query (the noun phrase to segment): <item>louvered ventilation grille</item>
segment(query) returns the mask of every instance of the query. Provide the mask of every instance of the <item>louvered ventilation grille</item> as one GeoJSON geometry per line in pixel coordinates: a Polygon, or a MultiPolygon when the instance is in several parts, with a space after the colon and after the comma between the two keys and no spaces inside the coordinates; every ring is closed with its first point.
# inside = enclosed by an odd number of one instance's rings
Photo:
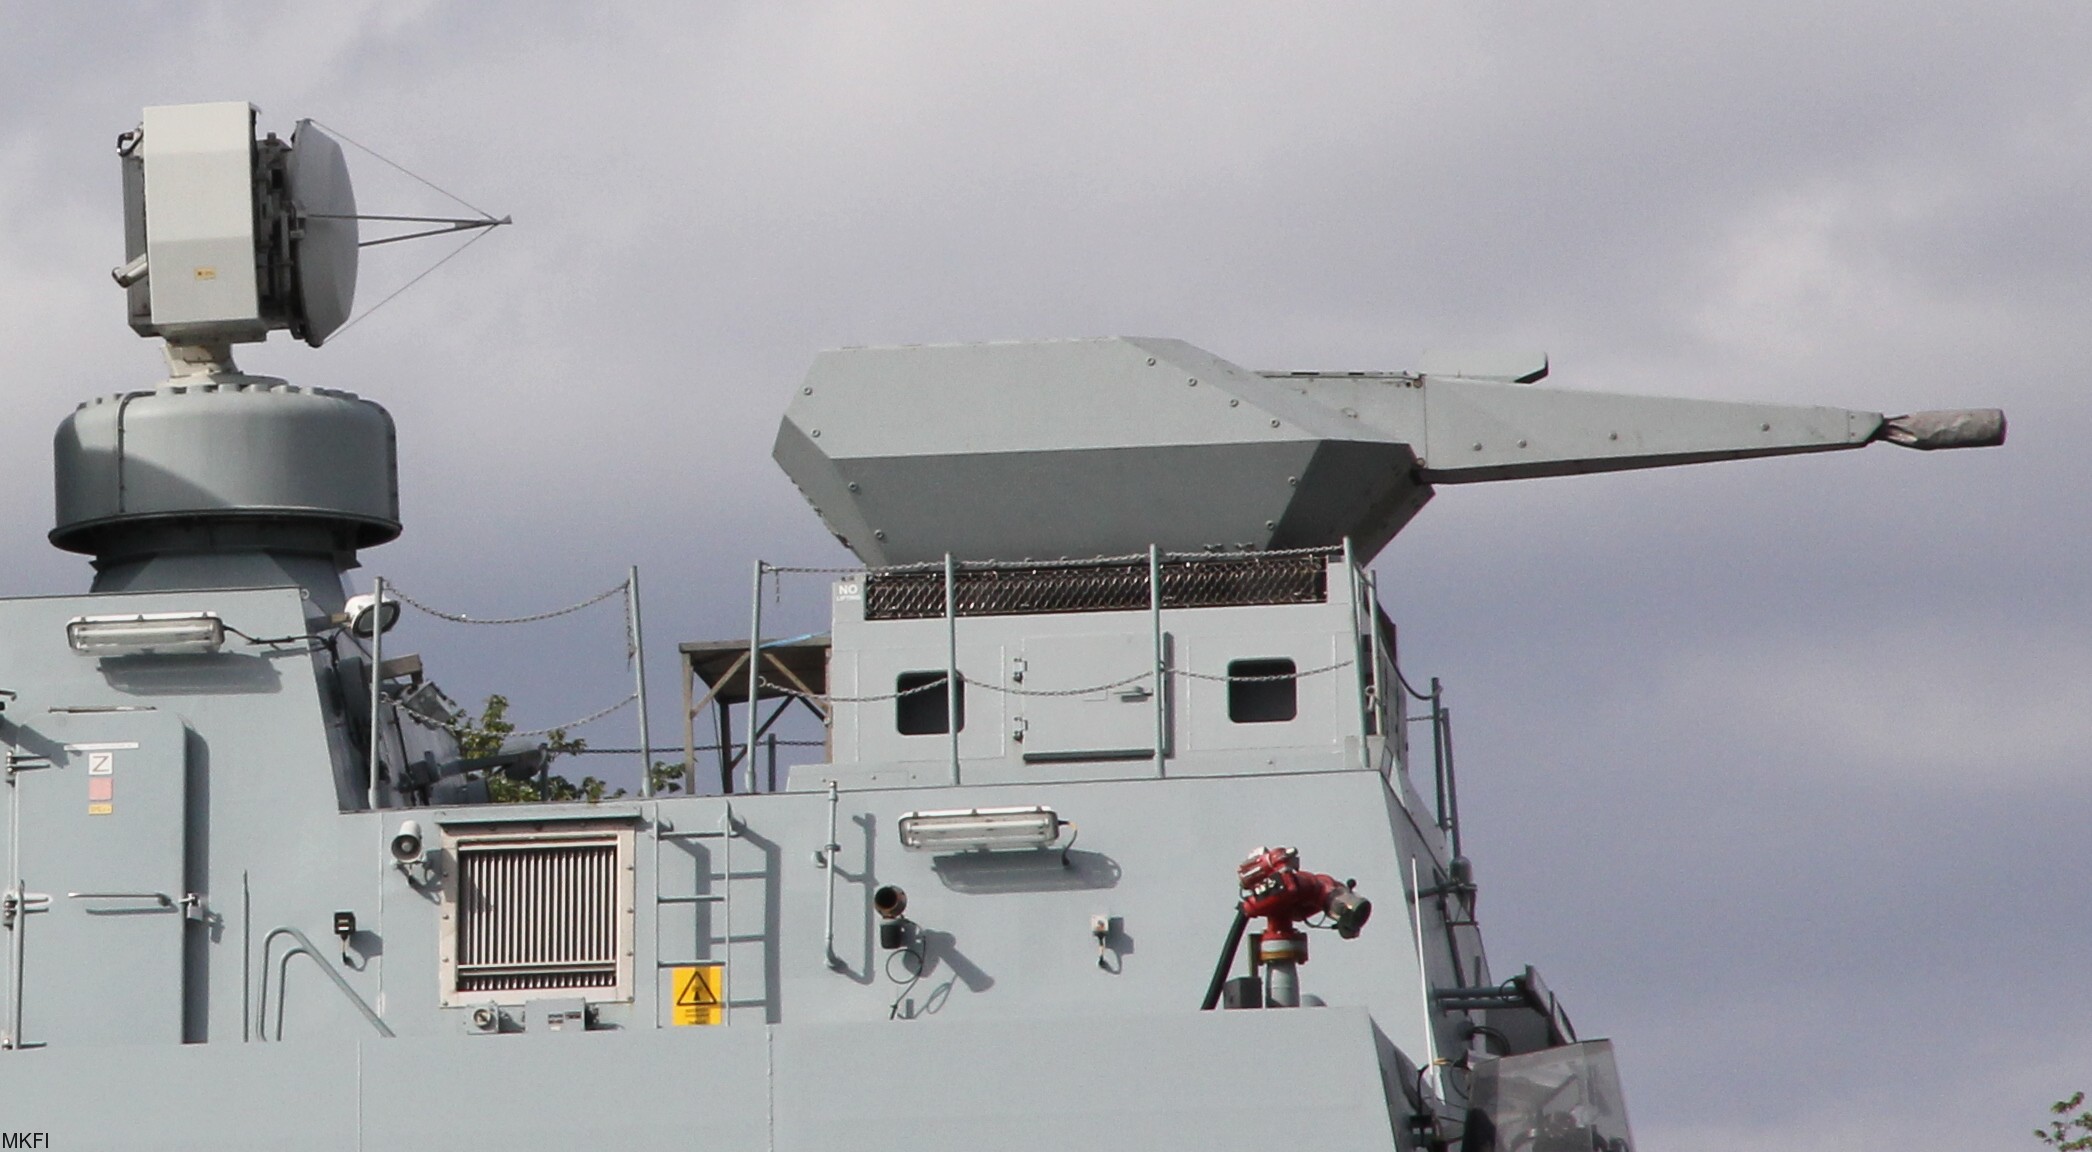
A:
{"type": "MultiPolygon", "coordinates": [[[[959,569],[953,583],[954,607],[958,616],[1021,615],[1148,609],[1150,602],[1148,565],[1145,560],[1002,564],[959,569]]],[[[1204,558],[1172,558],[1161,562],[1162,605],[1167,609],[1325,602],[1328,564],[1340,551],[1204,558]]],[[[865,584],[865,615],[868,620],[920,619],[944,616],[944,573],[934,570],[870,572],[865,584]]]]}
{"type": "Polygon", "coordinates": [[[618,984],[618,854],[615,840],[601,842],[545,844],[460,844],[455,981],[459,992],[599,988],[618,984]]]}

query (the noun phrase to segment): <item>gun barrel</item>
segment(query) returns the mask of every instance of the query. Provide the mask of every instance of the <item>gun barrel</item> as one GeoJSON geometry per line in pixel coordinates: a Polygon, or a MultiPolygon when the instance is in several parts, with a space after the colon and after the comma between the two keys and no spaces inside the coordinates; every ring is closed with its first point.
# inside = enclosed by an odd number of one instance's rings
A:
{"type": "Polygon", "coordinates": [[[2004,412],[2000,408],[1926,411],[1885,418],[1876,438],[1905,447],[1926,450],[2001,446],[2006,440],[2007,424],[2004,412]]]}

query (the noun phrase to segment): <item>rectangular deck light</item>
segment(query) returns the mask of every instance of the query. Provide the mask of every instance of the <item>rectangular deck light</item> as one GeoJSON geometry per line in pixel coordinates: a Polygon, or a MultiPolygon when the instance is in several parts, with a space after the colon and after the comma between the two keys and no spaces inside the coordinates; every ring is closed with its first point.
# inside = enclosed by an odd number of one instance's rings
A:
{"type": "Polygon", "coordinates": [[[1041,806],[910,812],[899,819],[899,835],[904,848],[917,851],[948,852],[1005,849],[1037,849],[1049,847],[1059,839],[1063,822],[1052,809],[1041,806]]]}
{"type": "Polygon", "coordinates": [[[70,647],[80,654],[94,656],[204,654],[217,652],[223,647],[225,630],[221,619],[215,614],[203,612],[81,616],[67,622],[67,636],[70,647]]]}

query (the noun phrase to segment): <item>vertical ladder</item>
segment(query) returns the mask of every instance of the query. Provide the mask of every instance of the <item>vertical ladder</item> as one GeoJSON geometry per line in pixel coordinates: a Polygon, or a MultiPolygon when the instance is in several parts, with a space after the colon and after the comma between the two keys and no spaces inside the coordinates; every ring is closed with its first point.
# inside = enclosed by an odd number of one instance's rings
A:
{"type": "Polygon", "coordinates": [[[769,995],[767,972],[763,977],[764,995],[737,1001],[733,996],[735,961],[733,955],[734,944],[767,941],[767,932],[743,937],[734,935],[733,892],[737,880],[767,880],[767,873],[738,877],[733,869],[733,842],[741,836],[730,801],[724,805],[718,828],[683,831],[662,828],[657,818],[655,829],[654,890],[655,894],[654,941],[656,1001],[655,1027],[664,1027],[669,997],[660,994],[660,972],[678,967],[712,963],[721,964],[720,985],[721,1025],[731,1025],[734,1008],[768,1007],[769,995]],[[707,850],[703,892],[686,895],[663,895],[660,849],[662,841],[717,841],[717,855],[707,850]],[[665,954],[662,943],[662,908],[677,905],[708,905],[718,907],[718,922],[707,921],[707,935],[697,942],[703,954],[692,958],[665,954]]]}

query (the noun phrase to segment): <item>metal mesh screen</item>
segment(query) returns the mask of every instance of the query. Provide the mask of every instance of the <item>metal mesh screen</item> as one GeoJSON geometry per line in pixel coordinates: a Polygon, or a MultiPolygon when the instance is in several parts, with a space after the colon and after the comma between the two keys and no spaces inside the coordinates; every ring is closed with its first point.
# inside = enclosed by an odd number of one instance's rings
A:
{"type": "MultiPolygon", "coordinates": [[[[1148,563],[1143,559],[1005,564],[962,567],[954,576],[954,603],[958,616],[1045,614],[1148,609],[1150,600],[1148,563]]],[[[1338,552],[1318,552],[1171,558],[1161,562],[1161,602],[1166,609],[1326,602],[1328,563],[1338,552]]],[[[865,614],[868,621],[943,617],[944,613],[944,574],[935,569],[867,573],[865,588],[865,614]]]]}
{"type": "Polygon", "coordinates": [[[612,987],[618,978],[618,866],[616,841],[550,844],[506,843],[461,844],[458,849],[459,885],[457,906],[455,987],[459,992],[612,987]]]}

